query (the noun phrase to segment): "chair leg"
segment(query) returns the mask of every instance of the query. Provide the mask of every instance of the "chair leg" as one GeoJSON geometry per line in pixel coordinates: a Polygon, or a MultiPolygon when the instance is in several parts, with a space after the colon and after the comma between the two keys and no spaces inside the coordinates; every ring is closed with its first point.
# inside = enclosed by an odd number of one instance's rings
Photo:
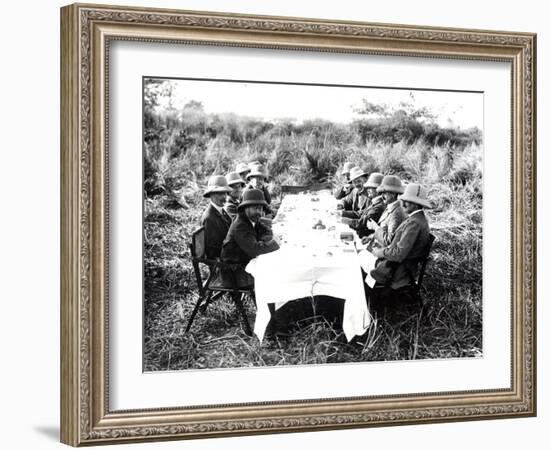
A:
{"type": "Polygon", "coordinates": [[[420,289],[421,289],[419,285],[415,283],[412,287],[412,296],[417,305],[421,307],[423,306],[423,298],[422,300],[420,289]]]}
{"type": "Polygon", "coordinates": [[[236,305],[238,311],[241,316],[245,330],[246,334],[250,336],[253,334],[241,299],[241,294],[237,292],[233,292],[231,295],[233,300],[236,305]]]}
{"type": "Polygon", "coordinates": [[[257,307],[257,304],[255,295],[255,291],[251,290],[253,291],[250,291],[250,297],[251,297],[253,301],[255,306],[257,307]]]}
{"type": "Polygon", "coordinates": [[[209,295],[203,303],[200,308],[200,312],[203,314],[205,313],[207,308],[210,304],[218,299],[225,294],[223,293],[225,292],[217,292],[217,293],[213,295],[209,295]]]}
{"type": "MultiPolygon", "coordinates": [[[[190,330],[192,323],[195,318],[200,306],[203,299],[202,295],[199,295],[199,297],[193,310],[185,330],[186,334],[190,330]]],[[[208,291],[207,296],[206,294],[205,302],[209,302],[208,301],[211,295],[211,291],[208,291]]]]}
{"type": "Polygon", "coordinates": [[[424,306],[424,302],[422,297],[420,293],[420,290],[415,290],[414,296],[417,303],[420,307],[424,306]]]}

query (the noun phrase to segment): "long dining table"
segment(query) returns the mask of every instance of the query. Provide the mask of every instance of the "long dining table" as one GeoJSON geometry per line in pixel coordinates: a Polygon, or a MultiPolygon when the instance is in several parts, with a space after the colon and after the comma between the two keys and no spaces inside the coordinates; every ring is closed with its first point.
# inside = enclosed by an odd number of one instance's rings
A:
{"type": "Polygon", "coordinates": [[[359,242],[357,235],[346,225],[340,222],[336,200],[328,190],[311,193],[288,194],[284,196],[272,225],[274,237],[279,243],[280,249],[274,252],[258,256],[249,262],[245,269],[254,277],[257,309],[254,332],[261,341],[271,317],[270,305],[273,312],[289,302],[307,297],[324,296],[344,299],[343,330],[348,342],[355,336],[364,334],[372,320],[367,305],[361,269],[361,261],[357,250],[359,242]]]}

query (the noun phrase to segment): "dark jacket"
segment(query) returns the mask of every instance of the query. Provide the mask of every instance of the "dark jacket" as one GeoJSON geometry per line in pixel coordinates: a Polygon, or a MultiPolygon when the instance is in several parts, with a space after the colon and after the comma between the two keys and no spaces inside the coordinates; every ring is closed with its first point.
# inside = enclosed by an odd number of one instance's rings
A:
{"type": "Polygon", "coordinates": [[[259,222],[254,226],[244,213],[239,213],[231,225],[228,234],[224,241],[221,256],[222,261],[229,263],[237,263],[244,266],[252,259],[262,254],[273,252],[279,248],[278,244],[273,239],[273,234],[271,230],[259,222]]]}
{"type": "Polygon", "coordinates": [[[360,211],[366,207],[368,200],[367,192],[364,188],[359,192],[356,187],[341,201],[344,210],[343,217],[358,218],[360,217],[360,211]],[[350,214],[345,214],[346,210],[350,212],[350,214]]]}
{"type": "MultiPolygon", "coordinates": [[[[266,185],[264,184],[260,190],[263,192],[265,201],[269,204],[267,205],[271,204],[271,196],[269,190],[268,190],[266,185]]],[[[253,189],[252,185],[250,184],[249,184],[243,189],[253,189]]]]}
{"type": "Polygon", "coordinates": [[[386,206],[384,200],[382,196],[377,196],[369,200],[366,207],[362,210],[359,219],[353,220],[350,226],[355,229],[360,237],[364,237],[373,233],[374,232],[367,227],[368,220],[374,220],[377,224],[386,206]]]}
{"type": "Polygon", "coordinates": [[[238,212],[238,206],[240,202],[236,200],[229,196],[227,196],[227,198],[223,208],[231,218],[233,220],[236,216],[238,212]]]}
{"type": "Polygon", "coordinates": [[[221,213],[210,203],[204,212],[201,218],[201,223],[205,228],[205,238],[206,256],[211,259],[214,259],[220,256],[223,242],[227,234],[231,224],[231,219],[227,213],[221,213]]]}
{"type": "Polygon", "coordinates": [[[409,285],[412,281],[409,273],[416,277],[419,260],[425,257],[427,252],[430,240],[430,231],[428,222],[423,210],[409,216],[398,228],[391,243],[383,251],[384,259],[398,264],[395,270],[390,287],[396,289],[409,285]]]}
{"type": "MultiPolygon", "coordinates": [[[[266,202],[268,205],[264,207],[264,209],[266,216],[271,218],[275,216],[275,212],[271,206],[271,196],[268,190],[266,185],[263,185],[261,191],[263,192],[264,198],[266,202]]],[[[253,189],[252,185],[248,184],[244,189],[246,190],[249,189],[253,189]]]]}

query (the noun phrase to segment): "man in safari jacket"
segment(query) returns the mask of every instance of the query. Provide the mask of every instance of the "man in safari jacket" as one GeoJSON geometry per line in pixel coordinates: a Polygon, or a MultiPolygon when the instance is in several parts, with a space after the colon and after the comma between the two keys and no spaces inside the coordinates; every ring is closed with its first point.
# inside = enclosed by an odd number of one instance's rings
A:
{"type": "MultiPolygon", "coordinates": [[[[431,208],[430,204],[427,200],[426,189],[416,183],[412,183],[407,186],[404,194],[399,197],[408,216],[406,220],[398,227],[390,244],[381,248],[375,248],[371,253],[376,257],[394,264],[393,274],[389,287],[397,289],[410,285],[414,281],[410,277],[416,277],[419,260],[426,257],[430,244],[430,228],[423,208],[431,208]]],[[[370,274],[377,280],[375,273],[376,267],[370,274]]]]}
{"type": "Polygon", "coordinates": [[[378,193],[382,194],[386,203],[386,207],[380,218],[378,223],[372,220],[367,221],[367,227],[374,231],[372,237],[374,246],[388,246],[392,241],[395,233],[400,224],[405,220],[406,216],[404,211],[398,199],[398,195],[404,193],[404,188],[399,178],[394,175],[386,175],[377,189],[378,193]]]}

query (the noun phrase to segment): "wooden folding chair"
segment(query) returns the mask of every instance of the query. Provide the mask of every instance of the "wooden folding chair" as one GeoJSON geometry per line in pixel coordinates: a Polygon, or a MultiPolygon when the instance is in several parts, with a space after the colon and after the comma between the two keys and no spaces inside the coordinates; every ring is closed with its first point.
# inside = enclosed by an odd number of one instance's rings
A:
{"type": "Polygon", "coordinates": [[[190,317],[185,331],[188,332],[203,302],[203,313],[206,309],[206,305],[225,294],[229,294],[234,303],[241,318],[246,333],[251,336],[252,332],[242,301],[244,294],[249,294],[254,301],[254,290],[252,286],[239,287],[234,272],[242,267],[236,264],[228,264],[216,259],[210,259],[206,257],[205,250],[205,232],[203,226],[193,232],[189,246],[198,289],[199,297],[190,317]],[[209,269],[209,275],[205,281],[203,281],[200,264],[206,265],[209,269]],[[221,274],[222,270],[227,275],[223,280],[228,282],[228,286],[221,283],[221,274]]]}
{"type": "Polygon", "coordinates": [[[409,268],[408,273],[411,280],[411,284],[404,289],[409,289],[413,297],[419,304],[423,306],[424,302],[421,296],[421,292],[422,284],[424,277],[427,265],[430,260],[430,254],[433,244],[435,240],[435,236],[430,232],[429,238],[429,242],[427,247],[425,256],[419,260],[420,268],[416,279],[414,275],[409,268]]]}
{"type": "Polygon", "coordinates": [[[379,303],[382,297],[393,297],[403,295],[410,295],[412,298],[418,305],[423,306],[424,302],[421,295],[422,284],[424,277],[427,265],[430,260],[430,253],[436,237],[431,233],[430,233],[425,255],[413,261],[420,265],[417,277],[414,275],[411,270],[407,268],[407,273],[411,281],[409,285],[403,287],[398,289],[392,289],[387,286],[376,284],[371,290],[371,294],[374,298],[375,303],[379,303]]]}

